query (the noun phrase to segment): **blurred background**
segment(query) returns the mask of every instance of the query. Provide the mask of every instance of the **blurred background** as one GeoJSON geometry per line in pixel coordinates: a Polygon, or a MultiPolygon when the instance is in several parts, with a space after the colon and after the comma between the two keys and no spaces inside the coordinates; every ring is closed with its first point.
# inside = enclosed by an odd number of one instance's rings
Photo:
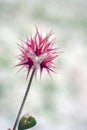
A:
{"type": "Polygon", "coordinates": [[[59,67],[57,75],[52,73],[53,81],[49,76],[44,70],[41,81],[38,77],[36,81],[34,78],[26,103],[23,110],[22,115],[27,112],[36,117],[37,122],[36,126],[31,129],[34,130],[87,130],[87,0],[38,0],[34,1],[30,0],[0,0],[0,130],[7,130],[8,127],[12,128],[21,102],[25,92],[27,84],[28,84],[28,80],[26,80],[26,70],[22,70],[19,74],[17,68],[12,67],[18,62],[15,56],[20,53],[16,43],[20,43],[19,38],[25,40],[27,36],[30,36],[30,33],[33,34],[35,33],[35,26],[37,26],[41,32],[45,33],[51,30],[55,31],[54,37],[56,37],[56,46],[60,47],[64,52],[59,57],[56,62],[59,67]]]}

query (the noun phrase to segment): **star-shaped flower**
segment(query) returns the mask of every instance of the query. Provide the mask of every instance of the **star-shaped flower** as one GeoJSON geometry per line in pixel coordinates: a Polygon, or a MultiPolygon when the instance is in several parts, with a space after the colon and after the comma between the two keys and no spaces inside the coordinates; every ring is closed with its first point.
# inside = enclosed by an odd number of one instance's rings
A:
{"type": "Polygon", "coordinates": [[[58,48],[53,47],[54,45],[54,39],[49,38],[51,37],[53,33],[51,32],[47,33],[43,38],[42,34],[37,30],[39,29],[36,29],[36,32],[34,36],[32,38],[32,35],[29,39],[27,36],[27,38],[24,42],[22,39],[22,44],[18,44],[19,48],[21,52],[18,56],[19,61],[20,61],[17,65],[17,66],[26,67],[28,72],[27,73],[27,78],[29,74],[32,69],[35,68],[37,70],[38,67],[40,70],[40,74],[42,73],[43,69],[46,69],[49,74],[50,74],[50,71],[53,71],[54,72],[55,67],[56,67],[54,63],[54,59],[59,56],[58,48]]]}

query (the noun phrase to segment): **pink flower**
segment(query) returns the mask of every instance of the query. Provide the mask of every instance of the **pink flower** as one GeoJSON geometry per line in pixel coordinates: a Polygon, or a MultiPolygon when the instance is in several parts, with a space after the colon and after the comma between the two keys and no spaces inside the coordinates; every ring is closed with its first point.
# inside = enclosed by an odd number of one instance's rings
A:
{"type": "Polygon", "coordinates": [[[42,73],[43,69],[46,69],[49,74],[50,74],[50,71],[53,71],[54,73],[54,68],[56,67],[53,61],[54,61],[54,60],[59,54],[59,52],[57,52],[58,48],[54,48],[53,45],[54,47],[54,39],[50,39],[50,38],[53,33],[51,32],[47,33],[46,36],[43,37],[42,34],[39,33],[38,29],[36,29],[36,32],[33,38],[32,35],[29,39],[28,37],[24,42],[23,40],[21,46],[19,43],[18,45],[21,52],[19,56],[18,54],[18,58],[20,62],[17,65],[17,66],[26,67],[28,71],[27,76],[29,75],[31,69],[32,70],[34,67],[37,70],[38,67],[40,70],[40,74],[42,73]]]}

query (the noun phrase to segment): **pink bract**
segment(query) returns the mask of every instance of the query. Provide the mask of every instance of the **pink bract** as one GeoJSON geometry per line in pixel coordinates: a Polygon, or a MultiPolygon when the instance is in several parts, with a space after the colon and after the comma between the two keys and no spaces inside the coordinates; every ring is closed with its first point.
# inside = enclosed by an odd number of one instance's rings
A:
{"type": "Polygon", "coordinates": [[[18,56],[19,62],[17,65],[17,66],[26,67],[28,71],[27,73],[27,77],[29,75],[30,71],[34,68],[36,68],[36,71],[39,67],[40,71],[40,75],[42,73],[43,69],[46,69],[49,74],[50,74],[50,71],[53,71],[54,72],[55,67],[56,67],[53,61],[54,61],[54,60],[59,54],[59,52],[57,52],[58,48],[53,47],[54,45],[54,39],[50,38],[53,34],[52,32],[47,33],[43,38],[42,34],[37,30],[39,29],[36,29],[36,32],[34,36],[26,39],[24,42],[22,39],[22,44],[18,44],[19,48],[21,52],[18,56]]]}

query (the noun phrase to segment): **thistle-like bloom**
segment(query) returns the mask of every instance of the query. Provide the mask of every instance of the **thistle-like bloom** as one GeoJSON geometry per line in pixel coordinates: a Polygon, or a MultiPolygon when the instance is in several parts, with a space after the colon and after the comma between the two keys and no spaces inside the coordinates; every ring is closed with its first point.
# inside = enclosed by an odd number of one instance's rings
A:
{"type": "Polygon", "coordinates": [[[43,37],[42,34],[39,33],[38,29],[36,29],[36,32],[34,36],[26,39],[24,42],[23,40],[21,46],[19,43],[18,45],[21,52],[21,53],[18,57],[18,58],[20,61],[17,65],[17,66],[26,67],[28,71],[27,73],[27,77],[28,76],[30,72],[34,67],[37,70],[38,67],[40,70],[40,74],[42,73],[43,69],[46,69],[49,74],[51,70],[52,71],[54,72],[54,68],[56,67],[53,61],[54,61],[54,60],[59,54],[59,52],[57,52],[58,48],[53,47],[54,45],[54,39],[52,39],[50,38],[53,33],[51,32],[47,33],[46,36],[43,37]]]}

